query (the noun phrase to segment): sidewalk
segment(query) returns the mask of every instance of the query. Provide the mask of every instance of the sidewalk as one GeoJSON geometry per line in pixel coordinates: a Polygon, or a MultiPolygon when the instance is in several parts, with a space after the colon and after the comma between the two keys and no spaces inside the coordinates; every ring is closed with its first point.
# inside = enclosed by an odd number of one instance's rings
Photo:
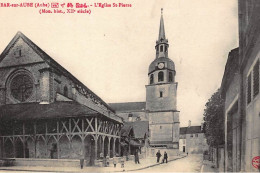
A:
{"type": "MultiPolygon", "coordinates": [[[[120,164],[116,164],[116,168],[113,167],[113,163],[112,165],[111,163],[109,167],[85,167],[82,169],[81,169],[78,167],[50,167],[34,166],[30,166],[26,167],[22,166],[2,167],[0,167],[0,170],[16,171],[45,172],[118,172],[131,171],[135,171],[144,169],[155,166],[160,164],[162,163],[156,163],[156,157],[151,157],[143,159],[140,160],[140,164],[135,164],[133,160],[125,162],[125,167],[123,168],[122,169],[120,164]]],[[[170,158],[168,162],[170,162],[187,156],[180,155],[182,156],[174,156],[170,158]]]]}
{"type": "Polygon", "coordinates": [[[213,163],[212,162],[207,160],[203,160],[202,166],[201,169],[201,173],[204,172],[212,172],[217,173],[218,171],[219,173],[218,168],[215,168],[213,163]]]}

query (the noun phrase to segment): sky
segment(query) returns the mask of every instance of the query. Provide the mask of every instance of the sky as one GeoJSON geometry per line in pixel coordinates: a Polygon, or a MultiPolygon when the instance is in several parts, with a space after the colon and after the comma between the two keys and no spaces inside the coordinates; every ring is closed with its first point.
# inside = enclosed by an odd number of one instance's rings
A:
{"type": "MultiPolygon", "coordinates": [[[[145,87],[148,83],[148,66],[155,58],[155,42],[158,37],[161,9],[164,8],[163,13],[166,36],[169,42],[169,57],[174,61],[176,69],[176,82],[178,82],[177,101],[177,107],[180,112],[180,127],[187,126],[190,119],[192,125],[201,125],[205,104],[214,92],[220,87],[229,51],[238,47],[238,17],[237,0],[120,0],[99,0],[103,3],[118,3],[131,4],[132,7],[97,8],[91,7],[91,14],[39,14],[39,8],[0,8],[1,37],[0,48],[1,53],[19,30],[29,38],[48,54],[106,102],[108,103],[145,101],[146,97],[145,87]]],[[[92,4],[98,1],[90,0],[58,0],[54,2],[65,3],[83,3],[92,4]]],[[[53,2],[50,0],[5,0],[1,2],[24,2],[43,3],[53,2]]]]}

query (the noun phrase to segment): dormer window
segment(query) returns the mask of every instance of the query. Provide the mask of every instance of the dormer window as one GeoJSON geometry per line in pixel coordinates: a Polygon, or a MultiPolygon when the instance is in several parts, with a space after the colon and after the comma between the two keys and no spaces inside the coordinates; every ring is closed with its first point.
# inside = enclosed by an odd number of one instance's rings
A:
{"type": "Polygon", "coordinates": [[[158,73],[158,82],[164,81],[164,73],[162,71],[158,73]]]}

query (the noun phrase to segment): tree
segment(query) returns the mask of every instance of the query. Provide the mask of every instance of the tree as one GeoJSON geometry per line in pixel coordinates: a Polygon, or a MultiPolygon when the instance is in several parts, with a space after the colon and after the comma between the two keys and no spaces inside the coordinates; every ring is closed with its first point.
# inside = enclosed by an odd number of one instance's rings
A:
{"type": "Polygon", "coordinates": [[[207,140],[208,145],[212,147],[216,147],[219,145],[225,144],[224,143],[224,101],[221,97],[220,90],[219,88],[211,97],[206,104],[206,108],[204,110],[204,118],[203,118],[205,122],[204,125],[205,136],[207,140]]]}

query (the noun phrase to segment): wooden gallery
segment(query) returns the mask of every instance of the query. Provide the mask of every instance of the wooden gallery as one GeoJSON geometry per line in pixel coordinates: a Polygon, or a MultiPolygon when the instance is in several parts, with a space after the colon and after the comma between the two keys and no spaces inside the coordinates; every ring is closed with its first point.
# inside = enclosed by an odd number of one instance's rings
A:
{"type": "Polygon", "coordinates": [[[100,98],[48,55],[23,34],[19,31],[0,56],[0,156],[2,158],[14,158],[23,162],[30,160],[44,160],[45,162],[54,162],[49,159],[57,159],[72,162],[72,160],[79,162],[78,159],[84,158],[87,165],[94,165],[96,160],[100,159],[101,155],[111,157],[120,155],[120,131],[122,124],[122,119],[116,115],[114,111],[100,98]]]}

